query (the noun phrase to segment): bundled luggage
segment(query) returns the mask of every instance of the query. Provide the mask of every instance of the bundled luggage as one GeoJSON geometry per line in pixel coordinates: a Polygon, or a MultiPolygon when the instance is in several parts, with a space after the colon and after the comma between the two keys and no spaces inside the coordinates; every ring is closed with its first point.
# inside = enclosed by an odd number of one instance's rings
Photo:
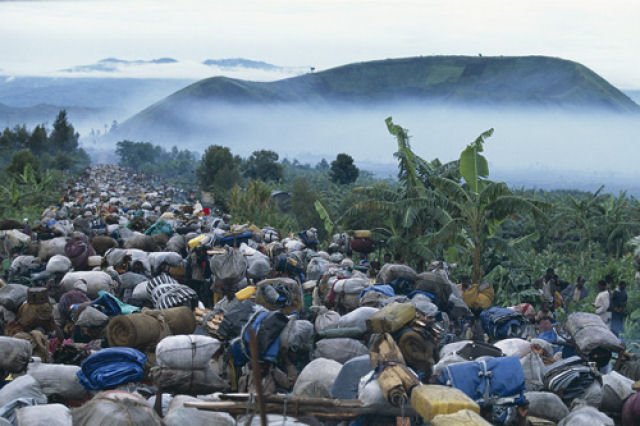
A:
{"type": "Polygon", "coordinates": [[[393,302],[372,315],[366,320],[367,329],[371,332],[376,333],[384,333],[386,332],[393,333],[399,330],[407,324],[415,319],[416,315],[416,310],[414,305],[410,303],[401,303],[393,302]]]}
{"type": "Polygon", "coordinates": [[[329,338],[325,339],[322,339],[316,342],[314,351],[313,352],[313,358],[321,358],[332,359],[343,364],[351,359],[368,353],[367,347],[357,340],[349,338],[329,338]]]}
{"type": "Polygon", "coordinates": [[[527,322],[524,316],[520,313],[506,308],[492,307],[481,312],[480,317],[484,330],[489,337],[496,339],[504,339],[516,337],[521,337],[524,331],[524,327],[527,322]]]}
{"type": "Polygon", "coordinates": [[[333,398],[344,399],[356,399],[358,396],[361,378],[372,371],[369,354],[365,354],[351,359],[343,364],[331,388],[331,395],[333,398]]]}
{"type": "MultiPolygon", "coordinates": [[[[332,311],[327,311],[329,315],[337,314],[337,324],[334,325],[340,329],[355,329],[359,331],[360,335],[364,335],[368,330],[367,321],[380,310],[370,307],[360,307],[342,316],[340,316],[336,313],[332,311]]],[[[325,328],[331,328],[330,326],[325,328]]],[[[317,321],[320,316],[318,316],[317,321]]]]}
{"type": "Polygon", "coordinates": [[[488,284],[474,284],[465,291],[462,296],[463,300],[470,309],[474,311],[480,311],[485,310],[492,306],[494,298],[494,290],[492,286],[488,284]]]}
{"type": "Polygon", "coordinates": [[[458,389],[446,386],[438,385],[421,385],[413,389],[411,396],[411,406],[427,421],[431,422],[436,416],[453,414],[463,410],[469,410],[477,414],[480,412],[479,406],[467,395],[458,389]]]}
{"type": "Polygon", "coordinates": [[[61,404],[45,404],[43,405],[28,406],[18,409],[16,413],[17,426],[72,426],[72,419],[70,411],[67,407],[61,404]]]}
{"type": "Polygon", "coordinates": [[[367,277],[362,273],[355,271],[350,278],[337,279],[333,281],[328,299],[329,299],[329,303],[336,307],[339,312],[348,312],[360,306],[360,295],[362,291],[371,286],[367,277]]]}
{"type": "Polygon", "coordinates": [[[93,299],[97,298],[99,291],[113,292],[115,288],[115,284],[110,275],[105,272],[99,271],[76,271],[65,274],[60,283],[60,285],[64,291],[69,291],[73,289],[76,282],[78,281],[82,281],[86,284],[87,290],[86,292],[89,297],[93,299]]]}
{"type": "Polygon", "coordinates": [[[175,393],[195,395],[200,394],[207,394],[228,390],[229,384],[218,375],[210,366],[200,369],[178,369],[159,366],[153,366],[150,371],[150,376],[154,384],[164,391],[175,393]]]}
{"type": "Polygon", "coordinates": [[[293,388],[292,395],[297,396],[302,396],[324,398],[332,398],[331,389],[342,367],[342,364],[334,360],[323,358],[317,358],[305,366],[299,375],[293,388]]]}
{"type": "Polygon", "coordinates": [[[618,352],[623,349],[618,339],[598,315],[584,312],[577,312],[569,315],[565,327],[578,348],[583,354],[588,355],[598,348],[614,352],[618,352]]]}
{"type": "Polygon", "coordinates": [[[0,288],[0,305],[13,312],[17,311],[21,304],[27,300],[27,293],[28,287],[24,285],[18,284],[8,284],[0,288]]]}
{"type": "Polygon", "coordinates": [[[196,335],[179,335],[177,336],[169,336],[161,340],[156,347],[155,351],[157,363],[164,367],[189,370],[198,369],[202,369],[206,367],[214,354],[219,351],[221,346],[218,340],[208,336],[196,335]]]}
{"type": "Polygon", "coordinates": [[[126,424],[156,426],[162,426],[162,421],[145,399],[139,395],[123,391],[108,391],[99,393],[88,402],[82,406],[72,410],[73,425],[88,426],[107,424],[126,424]]]}
{"type": "Polygon", "coordinates": [[[164,310],[177,307],[184,306],[188,307],[192,309],[196,307],[198,302],[198,295],[192,288],[178,283],[175,279],[166,274],[161,274],[148,281],[146,287],[147,292],[156,309],[164,310]]]}
{"type": "Polygon", "coordinates": [[[144,350],[155,347],[158,342],[168,335],[192,334],[196,327],[194,313],[188,307],[178,307],[159,311],[147,310],[143,312],[117,316],[110,319],[106,331],[107,338],[110,346],[130,347],[144,350]]]}
{"type": "Polygon", "coordinates": [[[385,284],[389,284],[396,279],[401,278],[414,282],[418,279],[417,273],[410,267],[406,265],[388,263],[383,265],[377,277],[378,282],[385,284]]]}
{"type": "Polygon", "coordinates": [[[301,312],[303,305],[301,285],[295,280],[288,278],[275,278],[261,281],[256,285],[256,303],[263,306],[269,310],[281,310],[284,314],[288,315],[294,312],[301,312]]]}
{"type": "Polygon", "coordinates": [[[524,397],[525,385],[525,380],[519,358],[515,356],[508,357],[490,358],[479,361],[472,361],[450,365],[443,369],[437,381],[441,384],[458,388],[481,406],[498,399],[504,400],[508,398],[518,405],[523,405],[527,402],[524,397]]]}
{"type": "Polygon", "coordinates": [[[210,264],[211,270],[218,282],[233,284],[240,281],[245,277],[247,269],[247,261],[240,251],[229,246],[225,246],[225,254],[215,255],[211,257],[210,264]]]}
{"type": "Polygon", "coordinates": [[[80,382],[86,389],[93,390],[101,390],[111,388],[125,383],[142,381],[144,366],[148,358],[143,353],[131,348],[108,348],[97,352],[85,360],[82,364],[81,370],[77,374],[80,382]]]}
{"type": "Polygon", "coordinates": [[[446,310],[448,306],[450,296],[452,292],[451,284],[445,272],[441,270],[425,272],[418,275],[415,284],[415,289],[427,292],[436,297],[432,301],[442,310],[446,310]]]}
{"type": "Polygon", "coordinates": [[[231,341],[231,351],[233,355],[235,364],[241,366],[245,364],[251,359],[250,338],[249,330],[252,329],[256,336],[258,355],[263,361],[275,362],[279,353],[280,345],[280,335],[282,331],[287,325],[290,319],[281,312],[275,311],[259,310],[254,312],[243,327],[239,336],[231,341]]]}
{"type": "Polygon", "coordinates": [[[38,362],[33,362],[28,365],[27,373],[35,379],[39,384],[42,390],[48,397],[57,396],[70,400],[77,400],[81,399],[86,395],[87,391],[80,382],[78,374],[82,368],[74,365],[55,364],[38,362]]]}
{"type": "Polygon", "coordinates": [[[32,355],[32,347],[29,341],[12,337],[0,336],[0,371],[15,373],[19,373],[25,370],[32,355]]]}
{"type": "Polygon", "coordinates": [[[31,375],[25,375],[16,378],[0,388],[0,419],[4,418],[13,424],[15,424],[17,412],[18,409],[29,406],[33,406],[47,403],[47,398],[37,381],[31,375]]]}
{"type": "Polygon", "coordinates": [[[601,399],[601,391],[599,396],[598,394],[599,380],[598,373],[589,366],[584,363],[579,357],[575,356],[554,363],[545,368],[543,379],[545,388],[557,394],[562,396],[563,401],[568,404],[576,398],[580,398],[585,399],[599,406],[601,399]],[[595,388],[589,388],[595,384],[595,388]]]}
{"type": "Polygon", "coordinates": [[[569,410],[557,394],[549,392],[526,392],[525,396],[529,404],[529,414],[536,417],[549,420],[556,423],[563,419],[569,414],[569,410]]]}
{"type": "Polygon", "coordinates": [[[409,403],[413,389],[419,385],[418,378],[407,368],[401,351],[389,333],[379,334],[372,344],[369,350],[371,366],[376,372],[375,377],[386,400],[394,406],[401,406],[409,403]]]}

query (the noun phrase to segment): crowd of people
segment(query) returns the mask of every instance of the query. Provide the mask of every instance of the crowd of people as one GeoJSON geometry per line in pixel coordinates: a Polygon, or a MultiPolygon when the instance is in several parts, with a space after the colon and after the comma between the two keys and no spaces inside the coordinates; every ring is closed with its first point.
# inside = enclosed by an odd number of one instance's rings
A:
{"type": "Polygon", "coordinates": [[[457,284],[450,280],[452,265],[436,260],[416,270],[386,254],[378,260],[371,232],[363,230],[333,235],[328,243],[320,242],[315,228],[284,236],[275,228],[234,223],[233,217],[201,204],[195,195],[115,165],[92,166],[78,181],[69,186],[60,203],[45,210],[35,223],[7,218],[0,221],[5,276],[0,287],[0,425],[179,424],[260,424],[263,411],[268,424],[424,424],[509,425],[640,424],[640,361],[620,341],[627,310],[626,282],[619,282],[614,292],[610,277],[599,282],[593,314],[570,309],[590,295],[583,276],[567,286],[550,268],[535,284],[540,296],[531,302],[508,307],[494,306],[494,287],[488,282],[457,284]],[[561,306],[569,313],[565,322],[559,324],[556,311],[561,306]]]}

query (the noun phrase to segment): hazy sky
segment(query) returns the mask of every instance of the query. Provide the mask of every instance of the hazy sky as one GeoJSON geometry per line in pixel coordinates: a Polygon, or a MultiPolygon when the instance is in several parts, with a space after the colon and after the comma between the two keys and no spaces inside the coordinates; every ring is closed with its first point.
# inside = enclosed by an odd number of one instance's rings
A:
{"type": "MultiPolygon", "coordinates": [[[[207,58],[243,57],[288,66],[314,66],[321,69],[356,61],[397,57],[440,54],[527,55],[535,54],[561,57],[583,63],[622,89],[640,89],[640,0],[611,0],[607,2],[588,0],[463,0],[413,0],[345,0],[252,0],[215,1],[195,0],[169,1],[155,0],[125,1],[77,0],[73,1],[0,1],[0,74],[46,74],[70,66],[93,63],[102,58],[148,59],[160,57],[173,57],[187,64],[195,64],[207,58]]],[[[183,66],[175,66],[175,73],[187,77],[201,77],[202,69],[183,66]]]]}

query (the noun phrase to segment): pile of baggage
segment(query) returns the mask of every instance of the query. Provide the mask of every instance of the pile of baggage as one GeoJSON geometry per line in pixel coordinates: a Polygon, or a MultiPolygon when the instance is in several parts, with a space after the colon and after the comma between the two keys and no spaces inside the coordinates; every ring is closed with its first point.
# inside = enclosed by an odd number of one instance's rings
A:
{"type": "Polygon", "coordinates": [[[70,185],[61,202],[43,211],[42,218],[27,229],[21,221],[4,221],[5,256],[11,259],[0,287],[0,424],[26,425],[163,424],[259,424],[262,409],[269,424],[335,424],[340,421],[358,424],[505,425],[640,424],[640,361],[624,351],[624,347],[597,315],[580,312],[570,314],[565,324],[555,323],[552,331],[541,332],[535,327],[535,304],[524,303],[510,308],[495,306],[492,283],[476,283],[463,287],[451,281],[446,262],[433,262],[419,272],[404,264],[368,262],[377,249],[374,234],[366,230],[334,235],[326,245],[314,227],[289,236],[268,225],[234,224],[232,218],[203,205],[186,192],[154,178],[135,174],[116,165],[92,166],[80,180],[70,185]]]}

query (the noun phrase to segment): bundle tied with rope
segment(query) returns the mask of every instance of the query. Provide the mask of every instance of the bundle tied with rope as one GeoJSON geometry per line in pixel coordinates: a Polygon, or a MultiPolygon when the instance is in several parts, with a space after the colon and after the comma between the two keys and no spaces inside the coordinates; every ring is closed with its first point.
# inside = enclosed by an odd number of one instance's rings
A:
{"type": "Polygon", "coordinates": [[[195,330],[195,318],[193,312],[186,306],[163,310],[146,310],[128,315],[120,315],[110,319],[106,330],[109,346],[121,346],[130,347],[142,350],[152,350],[160,340],[169,335],[190,334],[195,330]]]}
{"type": "Polygon", "coordinates": [[[169,336],[161,340],[156,347],[156,359],[158,366],[152,368],[150,374],[155,384],[162,389],[191,394],[208,393],[225,390],[229,387],[210,366],[210,360],[222,349],[219,341],[211,337],[200,335],[180,335],[178,336],[169,336]]]}
{"type": "Polygon", "coordinates": [[[385,398],[390,404],[399,407],[409,404],[411,393],[412,389],[420,384],[418,379],[409,369],[406,365],[401,351],[389,333],[385,333],[378,336],[370,348],[370,353],[371,365],[375,372],[375,377],[379,384],[385,398]]]}

